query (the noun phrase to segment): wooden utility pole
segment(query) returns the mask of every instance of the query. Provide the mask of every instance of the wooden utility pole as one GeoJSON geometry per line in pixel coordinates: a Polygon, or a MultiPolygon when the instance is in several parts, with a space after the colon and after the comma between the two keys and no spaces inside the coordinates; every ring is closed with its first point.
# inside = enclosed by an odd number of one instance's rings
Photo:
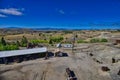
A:
{"type": "Polygon", "coordinates": [[[75,35],[73,35],[72,42],[72,53],[74,53],[74,49],[75,39],[75,35]]]}

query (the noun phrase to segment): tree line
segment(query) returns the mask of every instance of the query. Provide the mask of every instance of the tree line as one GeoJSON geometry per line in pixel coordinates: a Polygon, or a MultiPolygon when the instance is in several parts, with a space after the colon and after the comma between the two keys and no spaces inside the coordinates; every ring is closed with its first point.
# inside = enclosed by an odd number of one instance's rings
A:
{"type": "MultiPolygon", "coordinates": [[[[43,39],[38,39],[28,40],[24,35],[21,40],[11,43],[6,42],[6,41],[3,36],[0,40],[0,51],[11,50],[18,50],[20,46],[21,47],[27,47],[29,43],[33,45],[38,45],[42,43],[49,44],[53,45],[57,43],[62,43],[64,39],[64,37],[60,36],[55,36],[57,37],[53,36],[55,37],[51,37],[47,40],[45,39],[41,40],[43,39]]],[[[104,38],[92,38],[88,41],[84,40],[81,39],[76,41],[78,43],[95,43],[104,42],[108,42],[108,40],[104,38]]],[[[76,39],[78,36],[75,36],[76,39]]]]}

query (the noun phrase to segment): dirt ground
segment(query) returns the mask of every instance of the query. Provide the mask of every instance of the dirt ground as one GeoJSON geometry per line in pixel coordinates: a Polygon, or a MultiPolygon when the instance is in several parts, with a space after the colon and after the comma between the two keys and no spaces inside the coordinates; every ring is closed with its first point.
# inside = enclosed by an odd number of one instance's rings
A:
{"type": "MultiPolygon", "coordinates": [[[[65,69],[69,67],[75,74],[77,78],[77,80],[120,80],[120,76],[116,74],[120,68],[120,62],[114,63],[115,64],[105,62],[105,60],[103,64],[97,63],[99,62],[94,61],[93,57],[92,57],[88,55],[90,51],[89,50],[84,48],[83,50],[78,50],[79,53],[72,53],[69,51],[70,52],[65,51],[68,53],[68,57],[52,57],[47,60],[42,59],[44,58],[33,60],[27,61],[20,63],[15,63],[7,65],[1,64],[0,67],[0,80],[66,80],[67,78],[66,71],[65,69]],[[103,71],[101,70],[101,66],[104,66],[102,65],[108,66],[110,69],[110,71],[103,71]]],[[[112,52],[114,48],[111,48],[107,46],[97,45],[99,47],[94,46],[93,45],[90,49],[91,50],[93,46],[93,48],[96,49],[93,53],[92,51],[93,54],[97,53],[95,51],[97,50],[98,53],[99,51],[99,54],[107,49],[108,51],[109,49],[108,54],[111,50],[112,52]]],[[[119,52],[120,50],[118,49],[116,49],[114,50],[119,52]]],[[[103,58],[106,58],[106,56],[103,55],[103,58]]],[[[87,46],[89,45],[84,45],[85,46],[83,47],[87,46]]],[[[84,46],[83,45],[79,45],[82,46],[84,46]]],[[[116,53],[118,53],[117,52],[113,52],[116,53]]],[[[62,51],[64,51],[63,49],[62,51]]],[[[97,60],[97,57],[96,58],[97,60]]]]}

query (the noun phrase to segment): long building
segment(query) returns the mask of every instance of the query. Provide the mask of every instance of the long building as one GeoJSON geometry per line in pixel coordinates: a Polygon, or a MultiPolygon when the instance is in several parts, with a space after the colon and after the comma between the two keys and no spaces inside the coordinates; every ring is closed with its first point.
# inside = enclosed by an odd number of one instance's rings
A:
{"type": "Polygon", "coordinates": [[[0,62],[4,63],[8,63],[10,61],[20,61],[22,58],[22,60],[28,58],[26,59],[36,57],[40,57],[40,56],[43,52],[45,54],[47,52],[47,48],[45,47],[41,47],[43,48],[36,48],[28,49],[20,50],[6,51],[1,51],[0,54],[0,62]]]}

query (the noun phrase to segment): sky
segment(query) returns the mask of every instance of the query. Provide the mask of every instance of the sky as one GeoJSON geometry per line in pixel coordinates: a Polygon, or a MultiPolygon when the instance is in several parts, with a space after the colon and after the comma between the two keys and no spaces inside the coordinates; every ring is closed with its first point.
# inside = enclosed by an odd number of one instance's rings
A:
{"type": "Polygon", "coordinates": [[[59,28],[78,29],[120,29],[120,0],[0,0],[0,28],[7,27],[14,27],[31,28],[59,28]]]}

